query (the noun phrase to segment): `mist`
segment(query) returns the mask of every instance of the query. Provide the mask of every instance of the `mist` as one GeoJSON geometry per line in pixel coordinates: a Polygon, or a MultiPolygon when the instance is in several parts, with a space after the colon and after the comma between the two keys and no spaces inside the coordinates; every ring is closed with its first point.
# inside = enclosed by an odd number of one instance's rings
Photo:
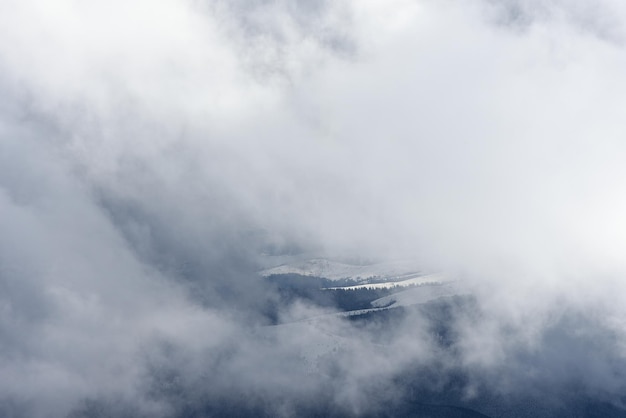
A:
{"type": "MultiPolygon", "coordinates": [[[[616,1],[327,1],[55,1],[0,1],[0,416],[159,416],[384,416],[385,410],[418,393],[437,401],[454,395],[474,406],[505,398],[514,406],[534,399],[548,417],[577,395],[624,413],[626,381],[626,310],[620,300],[626,289],[626,198],[621,180],[626,179],[624,6],[616,1]],[[445,339],[422,307],[406,309],[391,330],[376,322],[360,325],[305,301],[282,306],[276,289],[264,285],[259,273],[271,255],[297,253],[379,260],[413,258],[427,271],[443,272],[461,285],[466,303],[455,299],[440,310],[450,317],[445,339]],[[300,320],[325,315],[318,323],[300,320]]],[[[494,407],[481,410],[489,416],[506,413],[494,407]]]]}

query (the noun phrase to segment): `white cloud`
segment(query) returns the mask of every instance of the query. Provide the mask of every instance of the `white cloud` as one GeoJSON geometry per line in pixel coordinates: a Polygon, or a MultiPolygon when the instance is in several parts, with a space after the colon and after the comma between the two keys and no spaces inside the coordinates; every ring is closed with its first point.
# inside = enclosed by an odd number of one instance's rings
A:
{"type": "MultiPolygon", "coordinates": [[[[300,349],[329,330],[310,329],[303,336],[278,336],[254,353],[258,341],[242,323],[269,297],[253,275],[260,242],[267,238],[335,254],[356,253],[380,257],[415,256],[428,268],[445,268],[473,283],[482,317],[459,324],[461,364],[495,370],[526,350],[541,352],[561,329],[572,342],[586,355],[590,338],[606,341],[606,363],[588,366],[598,373],[594,385],[617,395],[623,382],[602,372],[607,363],[623,357],[624,334],[619,296],[624,291],[625,201],[622,190],[626,152],[623,123],[625,56],[619,31],[626,10],[619,3],[606,1],[591,10],[586,3],[392,1],[342,2],[80,2],[0,1],[0,244],[1,328],[0,376],[21,376],[25,384],[13,386],[14,379],[0,378],[0,397],[32,408],[32,415],[65,414],[81,398],[138,390],[147,357],[181,372],[181,386],[207,381],[200,371],[204,368],[235,376],[225,385],[206,389],[212,396],[227,388],[276,395],[307,370],[272,372],[282,355],[296,363],[300,349]],[[583,330],[597,326],[616,337],[567,335],[576,326],[562,317],[594,312],[579,321],[583,330]],[[237,342],[254,347],[237,349],[224,365],[214,358],[237,342]],[[145,348],[158,338],[166,342],[162,351],[145,348]]],[[[397,331],[389,345],[409,354],[389,360],[371,344],[346,343],[350,366],[334,370],[346,384],[337,397],[358,410],[368,403],[357,390],[382,368],[389,377],[409,363],[431,361],[430,342],[408,324],[397,331]]],[[[328,375],[307,382],[319,394],[328,375]]],[[[345,324],[330,321],[331,329],[348,332],[345,324]]],[[[142,404],[145,412],[166,399],[142,404]]]]}

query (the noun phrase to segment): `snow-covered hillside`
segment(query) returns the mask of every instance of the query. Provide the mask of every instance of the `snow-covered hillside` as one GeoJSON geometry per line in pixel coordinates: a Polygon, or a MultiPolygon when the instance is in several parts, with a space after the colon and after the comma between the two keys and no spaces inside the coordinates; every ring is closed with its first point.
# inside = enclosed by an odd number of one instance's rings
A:
{"type": "Polygon", "coordinates": [[[455,282],[445,282],[447,283],[431,284],[415,287],[386,296],[371,302],[373,308],[408,306],[425,303],[443,297],[452,296],[463,292],[459,284],[455,282]]]}
{"type": "Polygon", "coordinates": [[[333,287],[326,288],[330,290],[341,289],[347,290],[366,289],[390,289],[400,287],[420,286],[432,284],[440,284],[446,282],[445,276],[441,274],[432,274],[424,275],[416,274],[412,277],[404,280],[402,276],[395,278],[388,278],[386,282],[366,283],[351,286],[333,287]]]}
{"type": "Polygon", "coordinates": [[[296,297],[302,297],[327,308],[332,307],[331,311],[326,313],[319,312],[312,316],[306,315],[299,318],[293,318],[288,322],[314,321],[333,316],[357,316],[394,307],[422,304],[442,297],[456,295],[461,291],[460,285],[441,273],[429,274],[421,273],[416,262],[412,260],[389,261],[364,265],[345,263],[322,258],[311,258],[304,260],[297,260],[260,271],[261,275],[282,287],[283,294],[289,294],[296,297]],[[282,275],[298,275],[303,277],[285,277],[283,282],[282,275]],[[303,291],[295,289],[308,289],[303,291]]]}
{"type": "Polygon", "coordinates": [[[322,258],[315,258],[281,265],[263,270],[260,272],[262,276],[267,276],[281,274],[297,274],[305,276],[312,276],[325,278],[331,280],[352,279],[358,282],[362,282],[373,279],[379,279],[383,281],[395,281],[397,282],[417,278],[420,274],[420,268],[414,260],[401,260],[362,265],[349,264],[322,258]]]}

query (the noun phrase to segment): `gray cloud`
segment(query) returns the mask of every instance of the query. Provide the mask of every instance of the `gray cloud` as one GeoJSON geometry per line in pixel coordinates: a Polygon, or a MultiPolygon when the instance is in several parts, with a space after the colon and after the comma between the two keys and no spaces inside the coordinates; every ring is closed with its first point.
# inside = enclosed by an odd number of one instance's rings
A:
{"type": "MultiPolygon", "coordinates": [[[[483,405],[491,395],[522,403],[542,392],[564,400],[573,392],[623,409],[625,316],[620,297],[624,290],[625,205],[620,181],[625,175],[623,52],[620,31],[625,10],[616,2],[606,1],[591,9],[587,3],[485,2],[471,4],[400,1],[385,2],[93,2],[88,6],[73,1],[0,3],[0,414],[11,416],[211,416],[237,405],[250,415],[295,416],[313,410],[321,414],[378,414],[384,406],[400,404],[408,393],[457,393],[470,405],[483,405]],[[279,248],[315,252],[329,255],[419,259],[427,270],[441,269],[462,280],[473,293],[469,301],[430,306],[450,317],[447,329],[419,308],[405,309],[391,330],[378,323],[361,325],[329,315],[324,321],[268,327],[268,311],[280,298],[257,277],[264,255],[279,248]]],[[[286,321],[329,312],[297,302],[273,313],[286,321]]],[[[547,415],[562,407],[542,404],[547,415]]]]}
{"type": "Polygon", "coordinates": [[[572,25],[576,28],[600,39],[620,45],[623,45],[623,34],[621,28],[621,20],[622,6],[616,2],[608,1],[596,1],[592,2],[576,1],[572,2],[556,1],[541,2],[537,1],[515,1],[488,1],[489,9],[487,14],[495,22],[509,28],[526,29],[536,24],[542,25],[549,21],[552,25],[556,22],[572,25]]]}

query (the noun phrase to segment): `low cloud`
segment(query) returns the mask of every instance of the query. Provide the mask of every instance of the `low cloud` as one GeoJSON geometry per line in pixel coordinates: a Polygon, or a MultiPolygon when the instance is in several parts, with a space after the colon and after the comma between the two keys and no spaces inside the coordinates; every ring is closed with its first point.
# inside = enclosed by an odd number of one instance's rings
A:
{"type": "Polygon", "coordinates": [[[620,181],[625,175],[623,51],[621,28],[626,10],[614,1],[602,1],[593,10],[580,2],[384,2],[146,2],[91,2],[89,6],[68,0],[54,3],[0,1],[0,412],[7,416],[212,416],[226,411],[255,415],[377,415],[417,394],[442,402],[453,396],[486,413],[499,414],[494,398],[520,404],[536,398],[546,414],[557,413],[575,396],[623,410],[625,337],[623,303],[626,199],[620,181]],[[463,283],[469,294],[401,311],[391,328],[377,321],[363,325],[302,302],[280,305],[280,296],[257,275],[269,254],[296,252],[374,259],[413,258],[428,270],[442,270],[463,283]],[[277,317],[287,324],[270,326],[277,317]]]}

